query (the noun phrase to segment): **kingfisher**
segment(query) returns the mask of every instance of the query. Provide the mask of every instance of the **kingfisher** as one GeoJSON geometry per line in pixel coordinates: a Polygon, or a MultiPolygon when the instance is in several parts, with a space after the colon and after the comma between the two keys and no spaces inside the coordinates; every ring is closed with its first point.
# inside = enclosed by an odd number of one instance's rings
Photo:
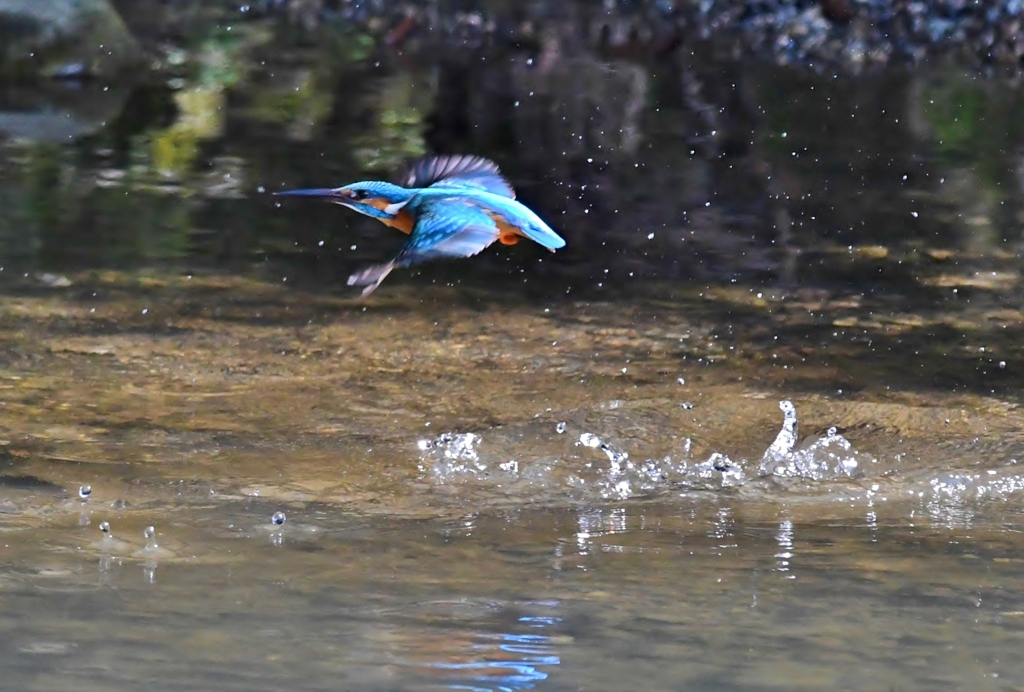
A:
{"type": "Polygon", "coordinates": [[[514,245],[524,236],[553,252],[565,246],[565,241],[530,209],[515,199],[515,193],[494,162],[482,157],[467,155],[425,157],[411,164],[400,177],[400,184],[381,181],[362,181],[336,188],[301,189],[278,192],[278,196],[312,197],[348,207],[409,235],[409,239],[391,261],[370,267],[349,276],[348,285],[362,288],[362,297],[369,296],[394,269],[440,258],[461,258],[476,255],[496,241],[505,245],[514,245]]]}

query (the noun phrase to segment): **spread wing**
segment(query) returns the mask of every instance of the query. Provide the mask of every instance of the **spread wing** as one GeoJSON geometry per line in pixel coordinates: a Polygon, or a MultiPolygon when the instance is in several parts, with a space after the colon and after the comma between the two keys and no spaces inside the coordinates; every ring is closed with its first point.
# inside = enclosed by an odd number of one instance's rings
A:
{"type": "Polygon", "coordinates": [[[396,259],[397,264],[404,266],[433,259],[470,257],[477,254],[497,240],[500,234],[498,227],[492,218],[480,208],[450,198],[427,205],[420,212],[410,237],[396,259]]]}
{"type": "Polygon", "coordinates": [[[433,156],[420,159],[411,164],[401,177],[400,184],[408,188],[443,187],[464,188],[468,187],[480,189],[515,200],[515,193],[512,187],[502,176],[496,164],[489,160],[481,157],[465,155],[452,155],[450,156],[433,156]]]}

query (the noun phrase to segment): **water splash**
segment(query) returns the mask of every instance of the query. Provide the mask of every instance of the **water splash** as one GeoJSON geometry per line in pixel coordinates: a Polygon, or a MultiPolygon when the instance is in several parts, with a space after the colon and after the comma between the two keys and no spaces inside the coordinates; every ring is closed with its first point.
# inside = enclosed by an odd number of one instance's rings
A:
{"type": "Polygon", "coordinates": [[[801,449],[797,449],[797,439],[798,421],[795,407],[791,401],[786,400],[778,404],[784,415],[783,425],[776,438],[763,455],[759,469],[761,476],[792,477],[820,480],[858,477],[863,475],[865,467],[878,462],[875,458],[855,450],[850,442],[833,427],[829,428],[825,436],[814,440],[801,449]]]}
{"type": "Polygon", "coordinates": [[[624,500],[634,495],[640,487],[645,487],[644,477],[652,477],[657,480],[662,478],[661,472],[649,461],[640,468],[629,459],[629,454],[611,443],[592,433],[585,432],[580,435],[576,445],[601,451],[610,463],[608,469],[598,469],[598,477],[592,486],[602,498],[624,500]]]}
{"type": "MultiPolygon", "coordinates": [[[[420,440],[417,445],[420,452],[419,470],[435,486],[457,486],[467,493],[470,486],[485,488],[493,495],[488,499],[519,497],[535,502],[545,496],[553,500],[567,495],[579,501],[603,500],[621,500],[678,490],[718,490],[743,484],[748,478],[741,465],[723,454],[712,454],[703,460],[693,459],[692,440],[684,439],[667,452],[654,457],[636,456],[619,441],[585,430],[563,441],[558,450],[540,451],[510,458],[510,451],[523,440],[522,432],[505,430],[494,430],[486,439],[474,433],[447,432],[435,438],[420,440]]],[[[641,451],[645,442],[642,438],[630,437],[629,444],[636,443],[641,451]]],[[[557,439],[546,427],[551,440],[557,439]]],[[[534,426],[539,432],[544,427],[534,426]]]]}
{"type": "Polygon", "coordinates": [[[88,508],[87,501],[92,493],[92,486],[87,484],[79,487],[78,496],[81,502],[81,509],[78,521],[79,526],[87,526],[91,523],[90,512],[88,508]]]}
{"type": "Polygon", "coordinates": [[[765,474],[765,466],[780,462],[785,462],[792,453],[797,441],[798,421],[794,404],[790,401],[784,400],[779,403],[779,407],[782,411],[784,418],[782,428],[764,454],[761,469],[765,474]]]}
{"type": "Polygon", "coordinates": [[[419,440],[417,445],[421,453],[420,470],[425,473],[431,473],[442,483],[460,476],[479,476],[488,470],[487,464],[483,462],[477,450],[477,446],[482,438],[474,433],[456,433],[446,432],[431,440],[419,440]]]}
{"type": "Polygon", "coordinates": [[[603,440],[598,436],[588,432],[583,432],[579,437],[577,444],[602,451],[611,463],[613,472],[617,472],[623,469],[624,465],[632,466],[629,462],[629,454],[626,452],[603,440]]]}
{"type": "Polygon", "coordinates": [[[143,533],[146,543],[144,550],[151,552],[157,550],[159,546],[158,545],[155,538],[155,526],[147,526],[143,533]]]}
{"type": "Polygon", "coordinates": [[[271,518],[271,524],[277,526],[283,525],[286,520],[286,514],[281,511],[276,511],[271,518]]]}
{"type": "Polygon", "coordinates": [[[727,488],[743,485],[747,480],[741,464],[722,453],[714,452],[703,462],[690,465],[684,469],[684,478],[688,487],[695,489],[706,489],[727,488]]]}
{"type": "Polygon", "coordinates": [[[923,472],[910,479],[893,494],[893,498],[908,498],[917,500],[919,510],[934,523],[949,528],[969,528],[974,524],[976,516],[986,502],[1017,500],[1024,495],[1024,477],[1011,459],[1011,463],[985,470],[952,470],[939,473],[923,472]]]}
{"type": "Polygon", "coordinates": [[[614,444],[592,433],[583,433],[575,445],[600,450],[611,464],[594,469],[594,463],[586,463],[580,473],[570,477],[570,485],[578,489],[595,493],[601,498],[620,500],[670,490],[713,490],[741,485],[747,480],[741,465],[724,454],[712,453],[705,461],[695,461],[692,456],[692,442],[688,437],[680,443],[679,453],[638,461],[631,460],[630,455],[614,444]],[[586,472],[595,469],[597,474],[586,472]]]}

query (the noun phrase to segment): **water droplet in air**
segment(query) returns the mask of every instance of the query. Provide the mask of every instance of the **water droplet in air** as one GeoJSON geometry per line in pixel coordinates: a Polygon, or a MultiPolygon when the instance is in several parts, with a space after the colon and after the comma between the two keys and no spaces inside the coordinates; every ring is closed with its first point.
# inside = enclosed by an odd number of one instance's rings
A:
{"type": "Polygon", "coordinates": [[[1005,369],[1006,367],[1006,362],[1004,361],[1000,361],[999,364],[998,363],[1000,369],[1005,369]]]}
{"type": "Polygon", "coordinates": [[[80,498],[84,500],[88,498],[91,495],[92,491],[91,485],[88,484],[80,486],[78,493],[80,498]]]}
{"type": "Polygon", "coordinates": [[[559,422],[556,426],[556,431],[558,434],[562,434],[566,431],[567,425],[565,422],[559,422]]]}
{"type": "Polygon", "coordinates": [[[158,546],[155,540],[155,526],[149,526],[144,529],[144,537],[146,540],[146,550],[155,550],[158,546]]]}
{"type": "Polygon", "coordinates": [[[828,438],[833,438],[837,435],[837,429],[834,425],[827,430],[827,434],[828,438]]]}
{"type": "Polygon", "coordinates": [[[284,524],[286,520],[286,516],[284,512],[278,511],[272,515],[271,521],[273,525],[280,525],[284,524]]]}
{"type": "Polygon", "coordinates": [[[108,521],[104,521],[100,523],[99,528],[104,534],[110,534],[110,525],[108,521]]]}
{"type": "Polygon", "coordinates": [[[683,385],[685,385],[685,380],[682,376],[677,379],[677,383],[682,386],[683,385]]]}

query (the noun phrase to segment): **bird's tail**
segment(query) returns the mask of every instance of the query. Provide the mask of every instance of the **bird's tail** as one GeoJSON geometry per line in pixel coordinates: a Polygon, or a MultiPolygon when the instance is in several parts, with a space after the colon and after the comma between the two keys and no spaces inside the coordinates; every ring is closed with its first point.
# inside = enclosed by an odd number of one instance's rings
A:
{"type": "Polygon", "coordinates": [[[367,268],[353,274],[348,279],[347,284],[350,286],[357,286],[364,287],[361,294],[362,299],[369,296],[383,281],[396,266],[396,262],[393,260],[384,264],[376,265],[367,268]]]}

